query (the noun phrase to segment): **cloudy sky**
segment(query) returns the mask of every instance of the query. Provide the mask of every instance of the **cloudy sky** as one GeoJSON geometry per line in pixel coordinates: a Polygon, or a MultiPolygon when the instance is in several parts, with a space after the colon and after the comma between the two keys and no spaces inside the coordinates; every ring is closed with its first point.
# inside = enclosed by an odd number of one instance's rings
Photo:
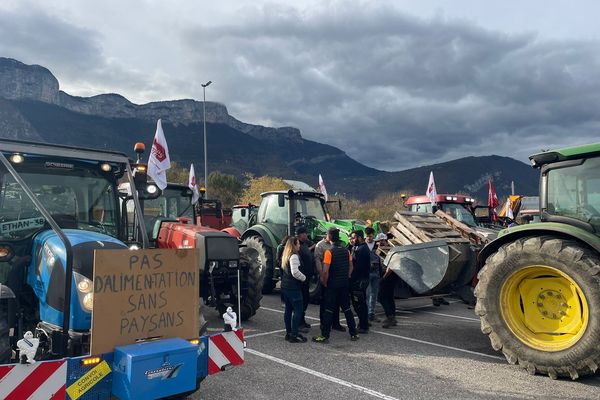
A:
{"type": "Polygon", "coordinates": [[[600,141],[600,1],[484,0],[271,1],[253,0],[186,1],[58,0],[49,1],[2,0],[0,7],[0,55],[48,67],[59,80],[61,89],[73,95],[87,96],[110,92],[119,93],[136,103],[183,98],[202,99],[201,83],[211,80],[215,83],[207,89],[207,100],[224,103],[232,115],[245,122],[267,125],[298,127],[305,138],[335,145],[369,166],[387,170],[398,170],[473,155],[500,154],[527,161],[527,155],[540,149],[600,141]]]}

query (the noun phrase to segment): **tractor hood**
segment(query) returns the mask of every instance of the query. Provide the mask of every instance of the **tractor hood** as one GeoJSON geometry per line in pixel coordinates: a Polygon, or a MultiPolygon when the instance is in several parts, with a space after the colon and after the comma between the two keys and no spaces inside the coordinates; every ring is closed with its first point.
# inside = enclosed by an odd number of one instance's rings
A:
{"type": "MultiPolygon", "coordinates": [[[[58,326],[62,325],[62,313],[64,302],[64,297],[66,262],[66,253],[64,245],[55,232],[50,229],[37,235],[33,240],[32,262],[27,273],[27,282],[33,289],[40,303],[40,320],[58,326]]],[[[126,245],[113,237],[100,233],[87,231],[67,229],[63,231],[71,243],[73,254],[73,274],[71,294],[71,329],[83,331],[90,329],[91,317],[91,309],[85,309],[83,298],[91,290],[93,269],[94,250],[107,249],[127,249],[126,245]],[[80,291],[78,285],[84,283],[85,292],[80,291]]]]}
{"type": "MultiPolygon", "coordinates": [[[[94,250],[109,249],[123,249],[128,247],[124,243],[110,236],[101,233],[79,230],[66,229],[64,232],[71,244],[73,252],[73,271],[74,271],[88,278],[92,278],[94,250]]],[[[66,267],[66,255],[64,246],[62,242],[55,232],[51,230],[47,230],[36,236],[34,240],[33,247],[34,255],[33,260],[36,268],[40,268],[43,262],[50,267],[49,262],[54,266],[61,265],[64,271],[66,267]]]]}

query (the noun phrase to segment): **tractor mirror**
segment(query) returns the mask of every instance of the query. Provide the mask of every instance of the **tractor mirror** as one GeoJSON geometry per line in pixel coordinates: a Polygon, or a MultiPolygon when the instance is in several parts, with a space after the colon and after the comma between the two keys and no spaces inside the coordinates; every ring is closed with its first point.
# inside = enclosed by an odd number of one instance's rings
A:
{"type": "Polygon", "coordinates": [[[241,209],[241,217],[244,217],[245,219],[246,215],[246,209],[241,209]]]}
{"type": "Polygon", "coordinates": [[[280,207],[284,207],[285,205],[285,195],[281,193],[282,194],[278,194],[278,206],[280,207]]]}

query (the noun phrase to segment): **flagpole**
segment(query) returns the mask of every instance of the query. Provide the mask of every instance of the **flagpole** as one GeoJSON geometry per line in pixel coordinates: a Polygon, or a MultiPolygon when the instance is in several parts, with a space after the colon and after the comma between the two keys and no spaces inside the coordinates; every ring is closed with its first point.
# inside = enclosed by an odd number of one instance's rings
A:
{"type": "Polygon", "coordinates": [[[207,140],[206,123],[205,108],[206,98],[205,93],[206,89],[213,81],[209,81],[206,83],[201,85],[203,89],[203,119],[204,141],[204,180],[205,178],[204,187],[205,188],[204,197],[208,200],[208,174],[207,169],[208,171],[207,154],[207,140]]]}

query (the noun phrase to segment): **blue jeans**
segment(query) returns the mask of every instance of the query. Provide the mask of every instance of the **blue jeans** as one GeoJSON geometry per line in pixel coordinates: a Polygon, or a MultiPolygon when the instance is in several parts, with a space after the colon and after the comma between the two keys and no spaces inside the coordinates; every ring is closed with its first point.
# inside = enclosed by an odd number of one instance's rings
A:
{"type": "Polygon", "coordinates": [[[376,272],[371,272],[369,276],[369,285],[367,289],[367,301],[368,311],[369,315],[374,315],[375,311],[375,307],[377,302],[379,287],[380,275],[378,271],[376,272]]]}
{"type": "Polygon", "coordinates": [[[298,336],[298,329],[303,317],[303,298],[301,289],[282,289],[282,297],[285,304],[284,321],[287,334],[294,336],[298,336]]]}

